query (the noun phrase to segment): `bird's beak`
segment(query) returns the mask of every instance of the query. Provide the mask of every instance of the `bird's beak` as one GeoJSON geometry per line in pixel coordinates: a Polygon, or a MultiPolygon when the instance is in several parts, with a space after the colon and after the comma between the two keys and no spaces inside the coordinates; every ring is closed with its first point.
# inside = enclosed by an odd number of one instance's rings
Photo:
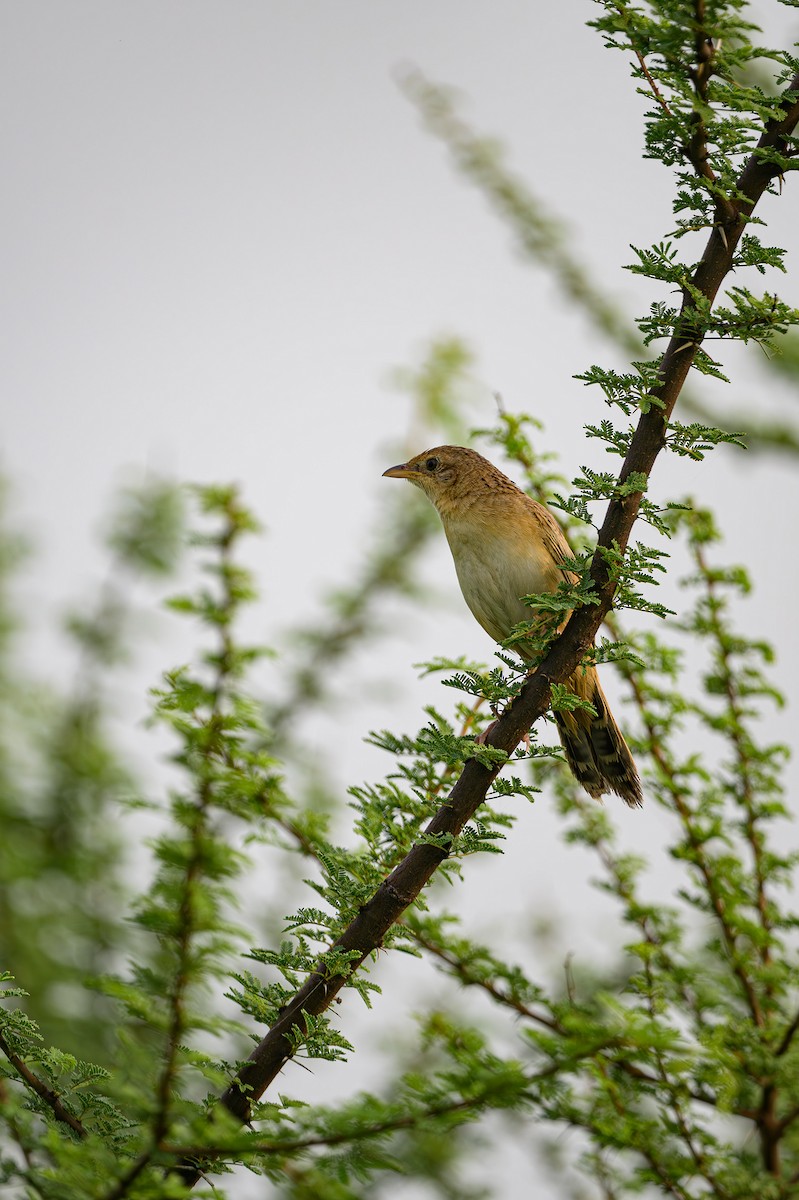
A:
{"type": "Polygon", "coordinates": [[[413,478],[414,474],[419,473],[415,469],[408,466],[408,464],[399,464],[389,468],[383,472],[383,477],[406,479],[413,478]]]}

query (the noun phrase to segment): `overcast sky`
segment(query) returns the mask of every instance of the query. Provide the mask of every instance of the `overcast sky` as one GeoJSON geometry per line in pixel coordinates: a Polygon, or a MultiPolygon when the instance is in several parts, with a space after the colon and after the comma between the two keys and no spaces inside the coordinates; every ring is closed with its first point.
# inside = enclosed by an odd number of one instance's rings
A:
{"type": "MultiPolygon", "coordinates": [[[[342,585],[386,488],[402,486],[379,477],[409,424],[408,402],[388,381],[393,367],[416,365],[432,336],[453,333],[468,341],[475,354],[475,422],[491,422],[494,392],[547,423],[546,446],[560,450],[567,474],[584,462],[605,467],[598,445],[585,443],[581,425],[600,416],[600,398],[571,377],[610,354],[540,272],[526,264],[481,197],[455,175],[447,158],[395,84],[396,68],[409,63],[463,92],[466,119],[505,143],[512,166],[573,229],[572,246],[611,294],[636,314],[658,297],[620,268],[631,259],[629,244],[650,245],[670,230],[671,181],[663,167],[642,160],[641,107],[621,56],[607,52],[586,24],[594,9],[587,1],[547,5],[512,0],[209,2],[49,3],[2,3],[0,102],[5,183],[2,195],[2,469],[11,481],[16,523],[31,533],[40,553],[25,585],[33,625],[87,591],[102,569],[95,545],[99,519],[119,481],[154,470],[188,480],[237,480],[270,533],[260,548],[266,640],[314,605],[319,588],[342,585]]],[[[791,637],[784,582],[796,583],[792,525],[798,495],[794,468],[725,452],[703,470],[659,461],[655,484],[665,494],[691,489],[720,508],[725,560],[749,560],[758,583],[746,622],[782,644],[779,680],[796,702],[799,655],[791,637]]],[[[442,536],[429,570],[452,595],[452,606],[405,616],[385,660],[402,691],[381,707],[361,702],[339,728],[343,779],[355,783],[381,765],[360,740],[371,726],[415,729],[434,683],[419,684],[411,665],[435,654],[489,656],[492,647],[462,607],[442,536]]],[[[495,859],[476,870],[495,903],[578,914],[586,895],[551,854],[556,827],[541,803],[501,869],[495,859]]],[[[789,179],[782,199],[767,198],[759,212],[773,225],[766,240],[790,246],[784,299],[799,304],[798,181],[789,179]]],[[[772,407],[774,386],[745,362],[734,390],[713,389],[715,401],[772,407]]],[[[662,817],[653,809],[621,816],[636,823],[633,840],[659,839],[662,817]]],[[[761,7],[763,22],[783,35],[789,16],[774,2],[761,7]]],[[[52,637],[39,634],[30,643],[43,671],[51,671],[52,637]]],[[[137,684],[141,697],[170,652],[162,643],[137,684]]],[[[351,680],[354,692],[382,674],[382,664],[361,662],[351,680]]],[[[790,737],[796,708],[774,726],[790,737]]]]}

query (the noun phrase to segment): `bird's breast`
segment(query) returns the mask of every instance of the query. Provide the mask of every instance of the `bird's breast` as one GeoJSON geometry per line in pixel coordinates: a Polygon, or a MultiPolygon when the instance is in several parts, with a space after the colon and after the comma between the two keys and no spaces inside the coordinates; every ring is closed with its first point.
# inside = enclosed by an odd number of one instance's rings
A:
{"type": "Polygon", "coordinates": [[[471,520],[463,522],[451,519],[444,521],[445,530],[452,553],[461,590],[468,606],[479,623],[494,640],[501,641],[507,637],[514,625],[532,618],[534,612],[519,599],[526,594],[555,591],[562,576],[550,552],[535,528],[526,522],[519,529],[506,522],[471,520]]]}

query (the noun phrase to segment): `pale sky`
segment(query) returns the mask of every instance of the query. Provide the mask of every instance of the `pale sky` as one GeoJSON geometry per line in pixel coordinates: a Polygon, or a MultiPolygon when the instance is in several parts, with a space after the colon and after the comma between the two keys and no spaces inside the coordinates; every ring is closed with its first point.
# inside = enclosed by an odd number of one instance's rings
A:
{"type": "MultiPolygon", "coordinates": [[[[391,482],[379,478],[409,424],[408,402],[388,381],[394,366],[416,366],[431,337],[452,333],[469,343],[477,358],[475,424],[491,423],[495,393],[546,422],[546,446],[560,451],[567,475],[583,463],[606,467],[598,443],[586,443],[581,427],[606,415],[598,395],[571,378],[594,362],[618,362],[538,270],[525,263],[481,196],[459,178],[394,81],[397,68],[409,63],[464,93],[463,116],[505,144],[511,165],[573,230],[573,246],[601,282],[635,315],[661,296],[621,269],[636,246],[661,240],[670,228],[670,174],[642,157],[641,106],[623,60],[584,25],[595,9],[589,2],[543,5],[510,0],[349,0],[345,3],[153,0],[0,4],[2,148],[2,469],[11,481],[15,521],[31,535],[40,553],[24,584],[33,624],[89,592],[103,569],[96,548],[97,525],[117,484],[151,470],[201,482],[236,480],[270,532],[254,554],[264,588],[263,636],[273,644],[298,615],[314,613],[319,590],[343,585],[391,482]]],[[[704,470],[660,458],[654,483],[661,496],[689,490],[718,509],[727,540],[720,561],[747,560],[757,583],[741,622],[781,644],[777,682],[788,690],[794,710],[774,721],[778,735],[790,740],[795,723],[799,655],[784,594],[795,556],[788,535],[797,503],[796,468],[722,451],[704,470]]],[[[334,725],[342,785],[375,776],[386,764],[361,741],[370,728],[416,729],[424,702],[443,703],[437,683],[418,681],[412,664],[437,654],[489,657],[492,645],[463,608],[443,536],[425,571],[453,601],[435,610],[406,611],[379,662],[365,654],[336,691],[357,701],[334,725]],[[398,686],[381,704],[370,687],[386,668],[398,686]]],[[[558,826],[542,799],[520,822],[506,858],[468,867],[463,907],[481,927],[507,913],[564,915],[571,950],[602,937],[579,855],[554,845],[558,826]]],[[[788,277],[776,283],[786,301],[799,304],[798,180],[788,179],[782,199],[767,198],[758,211],[771,225],[766,241],[789,246],[788,277]]],[[[711,392],[719,405],[773,407],[775,386],[747,359],[731,387],[711,392]]],[[[162,641],[124,686],[136,713],[172,649],[162,641]]],[[[622,813],[632,845],[657,845],[666,819],[652,806],[641,814],[622,813]]],[[[36,634],[29,649],[41,672],[51,672],[52,635],[36,634]]],[[[761,4],[762,22],[783,32],[791,16],[773,2],[761,4]]],[[[301,1089],[297,1070],[285,1088],[301,1089]]]]}

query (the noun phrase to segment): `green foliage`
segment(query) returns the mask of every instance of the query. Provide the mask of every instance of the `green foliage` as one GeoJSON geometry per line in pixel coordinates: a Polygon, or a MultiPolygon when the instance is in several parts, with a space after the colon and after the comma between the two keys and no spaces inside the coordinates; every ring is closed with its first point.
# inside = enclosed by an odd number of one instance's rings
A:
{"type": "MultiPolygon", "coordinates": [[[[113,691],[109,673],[126,658],[135,614],[130,601],[131,583],[160,571],[175,555],[181,499],[174,486],[156,480],[122,495],[106,536],[110,558],[107,576],[96,602],[83,603],[66,625],[77,656],[74,683],[60,696],[39,681],[28,681],[15,669],[11,646],[3,647],[0,677],[0,822],[3,832],[0,842],[0,962],[13,966],[16,978],[30,995],[27,1006],[48,1040],[69,1045],[74,1038],[87,1058],[97,1056],[107,1063],[113,1047],[115,1014],[99,995],[85,992],[84,980],[107,969],[126,942],[122,878],[123,845],[119,825],[118,809],[134,798],[135,789],[128,767],[110,743],[104,718],[113,691]]],[[[12,567],[19,559],[17,539],[4,530],[0,535],[2,561],[12,567]]],[[[8,614],[8,578],[2,603],[8,614]]],[[[9,632],[15,623],[9,613],[6,624],[9,632]]]]}
{"type": "MultiPolygon", "coordinates": [[[[406,1169],[436,1175],[420,1147],[452,1137],[453,1154],[439,1184],[444,1195],[460,1154],[459,1130],[487,1109],[534,1114],[536,1121],[578,1127],[589,1135],[582,1163],[594,1177],[612,1179],[618,1193],[681,1178],[680,1195],[777,1195],[759,1155],[746,1149],[746,1141],[709,1125],[704,1114],[715,1110],[756,1126],[766,1086],[780,1096],[778,1116],[799,1102],[793,1045],[795,964],[787,941],[796,919],[778,898],[796,863],[769,832],[785,813],[779,781],[784,751],[757,738],[761,706],[776,694],[762,668],[769,649],[732,629],[728,594],[748,587],[744,572],[711,565],[706,556],[717,536],[710,514],[686,502],[669,510],[672,534],[687,540],[696,568],[683,584],[696,597],[673,630],[708,655],[700,694],[687,699],[678,683],[685,650],[645,632],[632,639],[633,653],[619,653],[620,641],[603,644],[599,655],[619,661],[640,712],[639,756],[650,765],[648,792],[675,816],[672,854],[686,871],[685,886],[669,908],[650,900],[641,861],[617,850],[611,823],[601,809],[577,795],[569,775],[552,775],[550,751],[530,755],[532,780],[499,776],[495,795],[533,797],[536,788],[557,782],[568,840],[587,847],[601,866],[600,886],[615,897],[628,932],[624,970],[613,980],[571,980],[564,995],[461,932],[458,919],[427,899],[413,907],[385,944],[428,956],[462,985],[482,993],[514,1027],[518,1050],[510,1057],[490,1047],[490,1037],[438,1013],[430,1014],[421,1033],[427,1065],[392,1081],[384,1095],[365,1094],[333,1109],[275,1098],[257,1107],[252,1131],[207,1118],[199,1079],[216,1089],[230,1068],[199,1049],[198,1036],[228,1037],[235,1026],[207,1006],[209,983],[230,979],[243,1018],[270,1024],[311,969],[340,975],[369,1003],[378,988],[354,970],[358,955],[326,948],[410,847],[466,757],[476,754],[474,697],[484,688],[495,705],[513,698],[521,673],[459,662],[430,664],[469,698],[455,705],[459,726],[434,710],[417,736],[373,735],[397,763],[386,782],[352,789],[358,843],[346,848],[301,831],[272,759],[258,748],[265,732],[256,707],[240,687],[258,652],[235,641],[235,612],[254,595],[251,581],[232,556],[253,523],[231,490],[199,493],[212,528],[195,537],[210,584],[184,596],[177,607],[205,624],[211,639],[197,666],[172,670],[155,694],[157,716],[177,738],[175,758],[189,785],[172,792],[170,830],[154,843],[156,874],[135,909],[135,920],[153,944],[127,977],[108,978],[104,989],[122,1008],[119,1035],[126,1050],[125,1081],[44,1045],[28,1015],[14,1007],[2,1019],[9,1080],[19,1080],[16,1063],[41,1084],[41,1091],[12,1092],[5,1107],[9,1128],[33,1156],[25,1174],[35,1190],[80,1196],[104,1178],[108,1195],[180,1194],[179,1179],[162,1175],[174,1159],[241,1160],[279,1182],[290,1164],[297,1194],[310,1187],[331,1196],[406,1169]],[[250,960],[279,977],[271,982],[232,967],[231,950],[241,943],[228,904],[244,863],[229,822],[259,826],[271,816],[319,866],[318,905],[303,905],[285,920],[281,944],[249,952],[250,960]],[[718,768],[713,776],[673,735],[689,720],[718,742],[718,768]],[[711,925],[698,943],[691,910],[711,925]]],[[[293,1029],[293,1051],[307,1059],[347,1060],[353,1048],[329,1018],[306,1015],[293,1029]]],[[[451,849],[448,873],[476,849],[496,852],[512,818],[486,807],[451,849]]],[[[787,1125],[782,1149],[790,1165],[792,1144],[787,1125]]]]}
{"type": "MultiPolygon", "coordinates": [[[[731,259],[737,281],[716,306],[696,284],[695,233],[724,241],[742,170],[766,123],[784,113],[778,92],[797,65],[791,54],[756,47],[743,4],[656,0],[640,8],[608,0],[595,23],[608,45],[622,50],[647,101],[646,153],[673,170],[675,229],[636,256],[632,271],[683,296],[681,310],[656,295],[634,332],[569,255],[566,240],[489,147],[459,121],[448,98],[414,74],[404,81],[431,124],[537,257],[631,361],[625,370],[593,365],[576,377],[597,388],[611,414],[588,425],[587,437],[624,462],[619,477],[589,464],[568,484],[539,446],[540,426],[532,417],[500,411],[495,428],[475,431],[519,469],[531,494],[555,508],[575,550],[558,592],[526,597],[531,610],[489,666],[455,658],[420,665],[448,688],[416,732],[378,731],[368,738],[389,760],[384,779],[350,786],[348,823],[318,803],[291,736],[297,718],[329,699],[329,679],[354,649],[379,632],[378,610],[386,594],[413,597],[412,566],[432,530],[428,510],[399,499],[385,513],[354,585],[330,595],[324,617],[296,635],[281,694],[262,700],[254,675],[267,651],[239,640],[241,612],[258,598],[240,546],[259,526],[233,486],[198,487],[187,497],[161,482],[124,494],[109,533],[110,581],[68,623],[80,657],[77,684],[61,697],[17,677],[11,656],[14,610],[0,591],[0,876],[0,951],[8,967],[0,1012],[0,1181],[20,1195],[76,1200],[185,1196],[193,1184],[235,1197],[231,1166],[244,1163],[281,1196],[344,1198],[390,1194],[401,1175],[444,1197],[480,1196],[467,1171],[482,1146],[474,1125],[491,1112],[492,1129],[546,1140],[608,1200],[642,1194],[726,1200],[788,1200],[799,1177],[799,967],[790,887],[799,859],[786,837],[785,748],[770,736],[769,709],[784,702],[769,674],[775,651],[737,626],[750,583],[744,568],[716,562],[719,532],[704,502],[652,495],[647,465],[634,457],[639,418],[661,411],[662,361],[649,361],[642,346],[676,337],[678,354],[707,337],[788,346],[797,312],[770,293],[755,297],[742,283],[746,271],[784,270],[782,251],[759,242],[753,216],[731,259]],[[616,589],[607,634],[583,658],[615,666],[625,688],[648,800],[662,813],[663,855],[676,883],[664,899],[644,856],[623,849],[609,813],[584,796],[538,728],[512,756],[486,743],[490,719],[516,702],[529,676],[515,649],[542,661],[573,611],[595,609],[600,568],[616,589]],[[618,959],[549,979],[549,963],[526,942],[508,952],[503,929],[485,946],[442,899],[470,880],[473,854],[499,855],[521,805],[543,792],[556,796],[564,843],[592,862],[595,882],[618,912],[618,959]],[[239,1121],[244,1059],[261,1034],[289,1015],[286,1056],[332,1063],[342,1074],[356,1050],[329,1007],[313,1012],[303,987],[351,1004],[353,990],[378,1022],[384,1012],[369,966],[394,949],[437,966],[450,999],[420,1014],[412,1046],[384,1069],[380,1085],[327,1106],[275,1092],[247,1094],[249,1122],[239,1121]],[[153,693],[153,720],[173,747],[163,798],[145,797],[110,740],[104,714],[132,636],[126,582],[167,576],[187,542],[196,575],[168,604],[199,636],[192,659],[170,667],[153,693]],[[606,504],[636,504],[657,545],[594,540],[606,504]],[[134,798],[155,822],[146,871],[126,863],[118,812],[134,798]],[[430,824],[475,770],[486,778],[486,800],[456,833],[430,824]],[[266,849],[293,877],[249,911],[246,874],[266,849]],[[672,545],[691,563],[671,610],[654,598],[672,545]],[[402,893],[403,868],[428,853],[448,887],[402,893]],[[380,942],[353,944],[354,933],[388,895],[395,915],[380,942]]],[[[403,375],[422,423],[460,441],[469,352],[455,340],[436,343],[422,369],[403,375]]],[[[693,461],[745,437],[702,416],[665,425],[662,447],[693,461]]],[[[550,686],[554,711],[588,708],[560,680],[550,686]]],[[[754,151],[785,174],[794,168],[792,135],[783,150],[754,151]]],[[[702,349],[692,357],[695,375],[723,378],[721,367],[702,349]]],[[[0,539],[2,583],[18,555],[15,538],[0,539]]]]}

